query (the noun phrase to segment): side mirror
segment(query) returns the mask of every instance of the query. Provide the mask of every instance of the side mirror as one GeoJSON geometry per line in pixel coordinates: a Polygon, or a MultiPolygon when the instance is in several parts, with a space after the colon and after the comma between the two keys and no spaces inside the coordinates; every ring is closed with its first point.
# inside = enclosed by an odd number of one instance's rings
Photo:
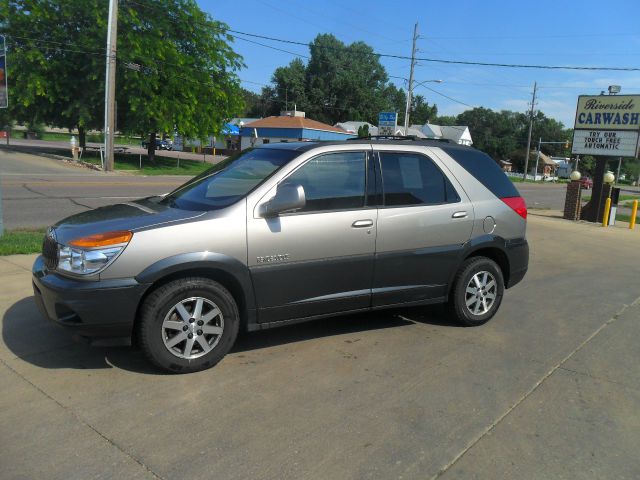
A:
{"type": "Polygon", "coordinates": [[[283,185],[278,187],[276,194],[270,201],[262,205],[260,209],[260,215],[263,217],[274,217],[281,213],[300,209],[304,207],[306,203],[304,188],[300,185],[283,185]]]}

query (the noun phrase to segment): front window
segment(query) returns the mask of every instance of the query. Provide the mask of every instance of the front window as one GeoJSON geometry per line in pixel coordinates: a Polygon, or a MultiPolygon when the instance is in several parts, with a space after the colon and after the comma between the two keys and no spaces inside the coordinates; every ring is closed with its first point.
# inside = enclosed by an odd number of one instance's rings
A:
{"type": "Polygon", "coordinates": [[[200,211],[221,209],[231,205],[245,196],[279,169],[298,155],[297,151],[281,149],[262,149],[258,148],[243,151],[210,168],[189,181],[166,196],[161,202],[180,209],[200,211]]]}
{"type": "Polygon", "coordinates": [[[305,190],[306,203],[305,207],[297,212],[307,212],[362,208],[365,204],[366,152],[340,152],[321,155],[312,159],[288,177],[282,184],[301,185],[305,190]]]}

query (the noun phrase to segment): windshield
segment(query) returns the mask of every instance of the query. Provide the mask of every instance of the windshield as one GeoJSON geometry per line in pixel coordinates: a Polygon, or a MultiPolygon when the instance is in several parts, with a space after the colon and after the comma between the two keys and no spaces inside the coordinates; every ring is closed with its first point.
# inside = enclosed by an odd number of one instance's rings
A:
{"type": "Polygon", "coordinates": [[[295,151],[282,149],[258,149],[246,149],[203,172],[169,194],[161,202],[180,209],[197,211],[221,209],[231,205],[245,196],[299,153],[295,151]]]}

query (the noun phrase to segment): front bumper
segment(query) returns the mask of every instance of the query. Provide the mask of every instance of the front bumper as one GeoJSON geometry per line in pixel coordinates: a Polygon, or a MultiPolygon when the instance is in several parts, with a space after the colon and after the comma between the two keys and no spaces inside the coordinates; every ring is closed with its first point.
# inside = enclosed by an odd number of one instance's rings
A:
{"type": "Polygon", "coordinates": [[[42,257],[38,256],[32,268],[33,289],[36,303],[42,315],[57,324],[71,330],[74,334],[91,339],[95,343],[108,339],[120,339],[119,343],[130,342],[135,318],[139,303],[149,285],[139,283],[134,279],[118,279],[95,281],[85,281],[68,278],[47,270],[42,257]]]}

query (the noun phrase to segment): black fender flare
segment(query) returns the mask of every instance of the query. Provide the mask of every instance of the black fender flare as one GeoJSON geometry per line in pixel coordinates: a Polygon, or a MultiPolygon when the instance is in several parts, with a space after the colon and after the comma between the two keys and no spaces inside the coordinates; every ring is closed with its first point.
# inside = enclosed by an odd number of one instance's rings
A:
{"type": "Polygon", "coordinates": [[[184,253],[165,258],[154,263],[146,268],[135,277],[139,283],[152,284],[165,277],[180,273],[186,273],[197,271],[205,271],[220,272],[233,278],[241,288],[247,312],[255,311],[255,297],[249,269],[244,263],[234,257],[214,252],[193,252],[184,253]]]}
{"type": "MultiPolygon", "coordinates": [[[[477,251],[488,248],[493,248],[500,251],[509,266],[509,257],[506,246],[506,240],[502,237],[490,234],[485,234],[471,239],[461,247],[459,254],[456,267],[452,271],[449,278],[448,287],[448,292],[452,288],[454,279],[463,261],[477,251]]],[[[508,278],[510,271],[506,271],[502,273],[508,278]]]]}

